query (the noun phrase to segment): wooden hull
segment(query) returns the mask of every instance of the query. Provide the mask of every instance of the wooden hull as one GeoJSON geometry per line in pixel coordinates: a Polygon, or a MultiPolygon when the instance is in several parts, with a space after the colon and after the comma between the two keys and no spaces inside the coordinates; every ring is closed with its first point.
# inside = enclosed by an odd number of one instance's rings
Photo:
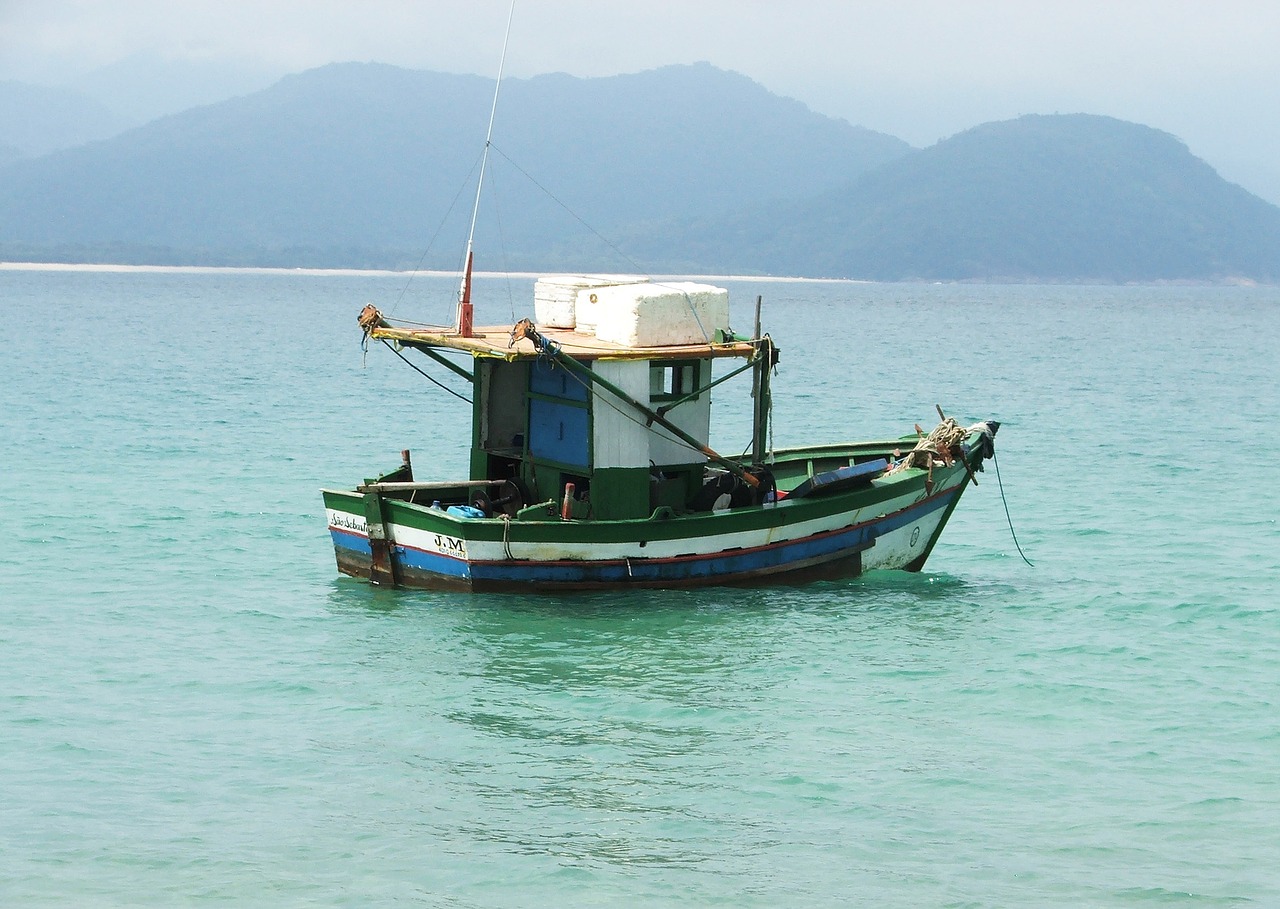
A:
{"type": "MultiPolygon", "coordinates": [[[[867,482],[859,488],[723,511],[635,521],[509,521],[493,518],[465,519],[404,501],[384,500],[382,558],[375,560],[361,494],[328,490],[323,494],[339,572],[397,586],[485,591],[541,591],[738,584],[798,580],[816,576],[849,576],[876,569],[920,570],[970,479],[963,460],[931,470],[903,469],[867,482]]],[[[977,442],[968,442],[965,453],[972,469],[981,469],[982,453],[977,442]]],[[[848,446],[865,455],[866,446],[848,446]]]]}

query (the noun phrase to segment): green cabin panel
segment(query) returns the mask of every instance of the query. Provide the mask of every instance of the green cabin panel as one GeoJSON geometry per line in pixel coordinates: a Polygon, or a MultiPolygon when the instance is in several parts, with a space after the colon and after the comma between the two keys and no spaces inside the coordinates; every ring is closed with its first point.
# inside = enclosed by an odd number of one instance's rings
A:
{"type": "Polygon", "coordinates": [[[643,519],[651,515],[650,498],[650,472],[648,468],[600,468],[593,472],[590,490],[592,516],[598,520],[618,520],[643,519]]]}

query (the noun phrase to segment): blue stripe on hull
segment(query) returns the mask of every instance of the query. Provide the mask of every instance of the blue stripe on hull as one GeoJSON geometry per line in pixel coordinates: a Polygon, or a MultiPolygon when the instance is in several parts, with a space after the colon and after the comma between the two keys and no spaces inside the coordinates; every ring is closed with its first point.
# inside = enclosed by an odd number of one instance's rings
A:
{"type": "MultiPolygon", "coordinates": [[[[558,561],[467,561],[398,545],[394,547],[395,559],[406,586],[451,586],[478,589],[490,587],[578,587],[642,585],[653,586],[725,582],[787,572],[850,558],[873,545],[876,538],[910,524],[949,504],[958,488],[877,521],[753,549],[661,559],[562,560],[558,561]]],[[[330,527],[340,570],[350,574],[367,576],[371,551],[366,536],[330,527]]]]}
{"type": "Polygon", "coordinates": [[[588,584],[624,585],[630,583],[673,583],[724,580],[777,572],[835,558],[850,556],[872,545],[868,527],[860,527],[756,549],[668,559],[627,559],[596,562],[582,561],[563,561],[543,563],[519,562],[472,562],[472,579],[475,584],[524,582],[571,585],[588,584]]]}
{"type": "MultiPolygon", "coordinates": [[[[452,558],[412,548],[396,545],[393,550],[396,563],[402,571],[409,570],[416,574],[423,574],[467,582],[471,576],[470,567],[472,563],[465,560],[452,558]]],[[[344,570],[344,550],[349,564],[353,561],[362,566],[361,574],[366,574],[371,556],[371,550],[367,537],[363,535],[330,527],[331,534],[339,559],[339,568],[344,570]]]]}

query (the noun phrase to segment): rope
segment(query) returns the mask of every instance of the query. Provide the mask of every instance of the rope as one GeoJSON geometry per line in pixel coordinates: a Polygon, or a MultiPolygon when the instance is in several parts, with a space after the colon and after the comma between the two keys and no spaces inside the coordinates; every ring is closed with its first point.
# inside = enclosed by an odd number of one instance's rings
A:
{"type": "MultiPolygon", "coordinates": [[[[703,324],[695,306],[688,292],[671,285],[671,289],[676,289],[681,293],[685,300],[686,304],[694,318],[697,325],[703,336],[704,340],[708,346],[713,346],[711,338],[703,324]]],[[[655,282],[656,286],[669,286],[656,282],[655,282]]]]}
{"type": "MultiPolygon", "coordinates": [[[[597,391],[594,383],[587,380],[558,364],[553,354],[560,348],[557,343],[548,338],[544,338],[545,348],[538,351],[539,361],[545,361],[552,369],[561,368],[569,378],[581,385],[587,392],[589,397],[599,393],[600,400],[624,418],[643,428],[656,434],[661,430],[663,438],[698,454],[706,455],[706,451],[676,436],[660,424],[656,424],[631,413],[632,407],[629,403],[625,410],[612,400],[613,393],[602,387],[597,391]]],[[[513,345],[517,338],[515,329],[513,329],[509,346],[513,345]]]]}
{"type": "MultiPolygon", "coordinates": [[[[629,264],[633,271],[640,273],[648,273],[645,269],[625,252],[600,232],[511,158],[496,145],[492,145],[492,150],[496,152],[535,186],[623,260],[629,264]]],[[[672,284],[658,281],[653,281],[654,286],[667,288],[683,294],[687,304],[708,346],[714,346],[711,338],[701,320],[688,293],[672,284]]]]}
{"type": "MultiPolygon", "coordinates": [[[[656,434],[661,433],[661,437],[665,440],[688,449],[696,454],[705,454],[705,452],[672,434],[660,424],[651,423],[632,413],[630,405],[625,409],[613,401],[613,394],[601,386],[597,392],[594,383],[590,383],[566,368],[564,371],[567,376],[587,390],[589,395],[598,394],[601,401],[625,419],[643,428],[656,434]]],[[[549,362],[555,367],[556,361],[548,357],[549,362]]]]}
{"type": "Polygon", "coordinates": [[[384,345],[409,366],[433,384],[448,393],[456,397],[470,405],[472,400],[448,387],[432,377],[408,359],[398,350],[394,346],[384,339],[380,339],[384,345]]]}
{"type": "Polygon", "coordinates": [[[893,469],[903,469],[911,467],[922,469],[928,469],[932,466],[933,458],[936,457],[948,463],[954,458],[953,449],[961,444],[968,436],[970,431],[962,427],[952,418],[948,417],[941,422],[926,436],[922,436],[914,447],[893,469]]]}
{"type": "MultiPolygon", "coordinates": [[[[467,176],[460,186],[435,232],[432,236],[413,269],[410,273],[393,306],[398,307],[403,300],[416,275],[421,271],[424,261],[440,235],[463,192],[469,185],[470,180],[480,162],[480,155],[476,160],[467,176]]],[[[427,323],[409,323],[425,325],[427,323]]]]}
{"type": "Polygon", "coordinates": [[[505,513],[501,513],[500,517],[503,522],[503,551],[506,558],[511,561],[516,560],[510,546],[510,533],[512,517],[505,513]]]}
{"type": "MultiPolygon", "coordinates": [[[[934,456],[948,463],[956,456],[952,453],[956,446],[960,446],[971,433],[987,431],[985,425],[980,423],[967,429],[959,426],[953,418],[944,418],[933,431],[919,439],[914,449],[890,468],[889,472],[915,467],[932,471],[934,456]]],[[[1012,539],[1021,558],[1030,567],[1034,567],[1021,548],[1014,529],[1000,473],[994,445],[990,449],[991,460],[995,466],[1001,497],[1012,539]]]]}
{"type": "Polygon", "coordinates": [[[773,464],[775,460],[774,425],[775,425],[773,410],[773,398],[771,390],[770,392],[767,405],[768,443],[768,450],[766,458],[766,463],[773,464]]]}
{"type": "Polygon", "coordinates": [[[604,236],[547,188],[512,159],[496,145],[492,145],[492,150],[495,151],[540,190],[620,257],[630,263],[636,271],[645,271],[617,246],[604,236]]]}
{"type": "Polygon", "coordinates": [[[1003,504],[1012,538],[1015,544],[1015,547],[1025,563],[1030,567],[1034,567],[1033,563],[1024,554],[1020,546],[1015,533],[1003,487],[998,464],[998,461],[993,448],[992,453],[992,461],[996,468],[997,478],[1003,504]]]}

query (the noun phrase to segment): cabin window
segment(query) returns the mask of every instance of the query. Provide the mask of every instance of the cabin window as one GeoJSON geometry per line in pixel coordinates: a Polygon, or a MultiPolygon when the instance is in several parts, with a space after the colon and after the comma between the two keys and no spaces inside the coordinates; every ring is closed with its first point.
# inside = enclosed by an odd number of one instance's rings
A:
{"type": "Polygon", "coordinates": [[[699,365],[697,361],[653,363],[650,368],[650,401],[673,400],[692,394],[698,387],[699,365]]]}

